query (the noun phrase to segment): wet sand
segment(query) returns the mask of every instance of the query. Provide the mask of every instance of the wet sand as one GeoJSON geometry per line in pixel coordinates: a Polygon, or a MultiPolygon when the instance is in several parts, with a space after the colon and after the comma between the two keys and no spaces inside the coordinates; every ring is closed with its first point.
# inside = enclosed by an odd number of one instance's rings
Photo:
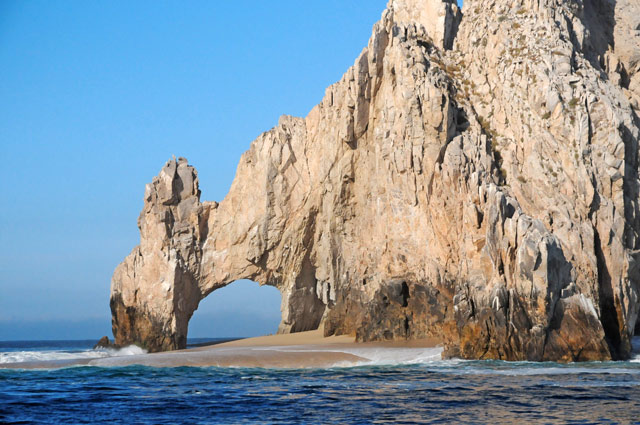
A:
{"type": "Polygon", "coordinates": [[[161,353],[64,361],[3,364],[0,368],[57,368],[81,365],[99,366],[103,367],[137,365],[156,367],[174,367],[187,366],[204,367],[208,366],[229,367],[268,368],[318,368],[346,366],[355,366],[369,363],[375,358],[379,358],[381,353],[391,359],[396,352],[400,358],[408,354],[415,356],[425,352],[431,353],[439,343],[436,339],[366,343],[355,343],[355,339],[350,336],[324,337],[322,330],[292,334],[267,336],[237,340],[213,345],[161,353]]]}

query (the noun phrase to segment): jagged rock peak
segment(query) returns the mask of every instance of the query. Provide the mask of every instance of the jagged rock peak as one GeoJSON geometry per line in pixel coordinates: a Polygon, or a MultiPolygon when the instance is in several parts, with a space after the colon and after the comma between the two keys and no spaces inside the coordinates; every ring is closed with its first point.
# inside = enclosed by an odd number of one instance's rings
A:
{"type": "Polygon", "coordinates": [[[183,160],[171,160],[145,191],[145,204],[139,220],[141,242],[114,272],[110,297],[116,344],[139,343],[154,351],[185,347],[189,319],[203,297],[238,278],[278,287],[282,294],[280,333],[324,328],[325,334],[355,334],[359,341],[440,337],[448,354],[468,358],[576,361],[628,358],[639,312],[640,250],[638,76],[638,22],[624,13],[638,9],[634,1],[466,0],[464,19],[452,1],[392,0],[373,30],[370,42],[341,80],[328,88],[322,101],[304,118],[283,116],[276,127],[258,137],[241,159],[230,192],[221,203],[200,202],[196,171],[183,160]]]}
{"type": "Polygon", "coordinates": [[[199,201],[200,193],[198,183],[197,174],[194,168],[188,165],[187,159],[181,157],[177,159],[174,159],[167,162],[157,177],[153,179],[152,183],[146,185],[145,190],[145,203],[150,204],[177,205],[182,201],[191,197],[196,197],[199,201]]]}
{"type": "Polygon", "coordinates": [[[437,47],[448,49],[452,47],[454,37],[461,17],[461,13],[455,1],[456,0],[390,0],[386,9],[392,14],[395,23],[405,26],[411,24],[416,24],[422,26],[437,47]]]}

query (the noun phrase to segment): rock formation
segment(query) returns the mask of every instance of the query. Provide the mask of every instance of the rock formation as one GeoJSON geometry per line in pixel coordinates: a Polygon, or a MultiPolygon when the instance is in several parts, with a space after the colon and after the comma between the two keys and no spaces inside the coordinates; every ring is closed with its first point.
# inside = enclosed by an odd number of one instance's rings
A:
{"type": "Polygon", "coordinates": [[[365,49],[340,81],[328,88],[324,99],[305,118],[281,117],[278,126],[260,136],[242,157],[230,192],[222,202],[200,202],[197,173],[184,159],[170,160],[145,191],[145,205],[139,219],[141,242],[116,270],[112,282],[113,331],[118,345],[138,343],[153,351],[184,348],[189,320],[202,297],[238,279],[248,279],[278,288],[282,294],[282,321],[278,332],[299,332],[324,326],[325,334],[355,334],[359,341],[440,337],[445,343],[446,355],[482,359],[582,361],[628,358],[640,306],[638,298],[640,247],[638,156],[640,81],[640,6],[633,0],[465,0],[464,16],[452,0],[391,0],[365,49]]]}
{"type": "Polygon", "coordinates": [[[103,336],[93,347],[94,351],[96,349],[103,349],[105,348],[110,349],[114,349],[119,348],[118,346],[112,343],[108,337],[109,336],[103,336]]]}

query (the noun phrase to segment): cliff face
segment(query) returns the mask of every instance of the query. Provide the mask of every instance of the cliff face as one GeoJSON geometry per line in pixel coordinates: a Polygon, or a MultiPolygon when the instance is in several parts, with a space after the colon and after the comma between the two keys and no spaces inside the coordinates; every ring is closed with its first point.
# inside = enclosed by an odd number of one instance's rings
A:
{"type": "Polygon", "coordinates": [[[282,321],[278,332],[299,332],[324,326],[326,335],[352,333],[361,341],[437,336],[445,340],[446,354],[469,358],[572,361],[628,358],[640,306],[638,299],[640,240],[638,156],[640,81],[640,7],[632,0],[465,0],[465,15],[449,0],[391,0],[365,49],[340,81],[327,89],[325,97],[305,118],[282,117],[278,126],[258,137],[241,159],[231,190],[222,203],[200,202],[196,171],[182,159],[169,161],[145,191],[145,205],[139,220],[141,243],[114,272],[111,299],[114,335],[118,344],[139,343],[154,351],[185,347],[189,319],[203,297],[237,279],[247,279],[277,287],[282,293],[282,321]]]}

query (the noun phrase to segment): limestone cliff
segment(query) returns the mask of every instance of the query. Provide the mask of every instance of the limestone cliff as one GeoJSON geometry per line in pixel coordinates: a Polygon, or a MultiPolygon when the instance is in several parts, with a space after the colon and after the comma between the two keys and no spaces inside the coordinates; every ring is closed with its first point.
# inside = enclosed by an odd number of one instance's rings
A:
{"type": "Polygon", "coordinates": [[[447,355],[476,358],[578,361],[628,358],[640,306],[638,298],[640,242],[638,158],[640,80],[639,7],[633,0],[465,0],[464,16],[451,0],[391,0],[368,45],[340,81],[327,89],[325,97],[305,118],[282,117],[278,126],[258,137],[241,159],[231,190],[222,202],[200,202],[196,171],[183,159],[169,161],[145,191],[145,204],[139,220],[141,242],[115,271],[112,284],[113,331],[118,344],[139,343],[154,351],[185,347],[188,322],[202,297],[236,280],[247,279],[277,287],[282,294],[280,333],[324,328],[326,334],[355,334],[360,341],[438,336],[445,341],[447,355]]]}

